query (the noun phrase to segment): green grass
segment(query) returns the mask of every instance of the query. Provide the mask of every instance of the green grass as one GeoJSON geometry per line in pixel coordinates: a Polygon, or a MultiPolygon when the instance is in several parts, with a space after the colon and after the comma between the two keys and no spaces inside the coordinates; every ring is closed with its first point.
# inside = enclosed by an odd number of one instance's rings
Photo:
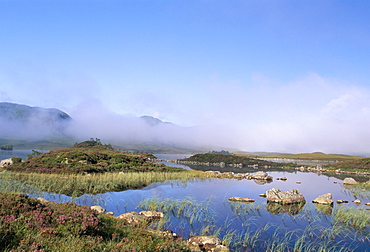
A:
{"type": "Polygon", "coordinates": [[[364,157],[346,155],[334,154],[327,154],[320,152],[313,152],[315,153],[310,153],[292,154],[286,155],[279,157],[282,158],[302,159],[317,160],[334,160],[343,161],[356,160],[360,160],[364,157]]]}
{"type": "Polygon", "coordinates": [[[332,170],[337,170],[353,172],[369,172],[370,174],[370,158],[363,158],[361,159],[343,162],[335,164],[326,165],[324,168],[332,170]]]}
{"type": "Polygon", "coordinates": [[[226,165],[231,164],[243,164],[244,168],[250,165],[267,166],[271,167],[278,168],[289,166],[295,166],[295,164],[291,163],[279,163],[261,160],[253,158],[249,156],[238,154],[229,155],[215,154],[207,153],[205,154],[196,154],[188,158],[184,159],[181,160],[186,161],[193,161],[201,163],[220,163],[222,162],[226,164],[226,165]]]}
{"type": "Polygon", "coordinates": [[[69,196],[77,197],[83,194],[95,194],[113,191],[119,191],[131,189],[137,189],[145,187],[154,182],[161,182],[169,180],[176,180],[180,179],[184,181],[197,178],[208,178],[211,176],[204,172],[183,170],[180,172],[138,172],[91,174],[92,175],[70,174],[54,174],[28,173],[5,171],[4,173],[0,173],[0,187],[4,190],[14,192],[35,192],[39,191],[48,192],[52,192],[60,194],[65,194],[69,196]]]}
{"type": "Polygon", "coordinates": [[[336,154],[327,154],[320,152],[315,152],[311,153],[290,154],[286,153],[267,153],[245,154],[237,154],[241,156],[265,158],[277,158],[296,159],[319,160],[344,161],[355,160],[359,160],[364,158],[359,156],[355,156],[336,154]]]}

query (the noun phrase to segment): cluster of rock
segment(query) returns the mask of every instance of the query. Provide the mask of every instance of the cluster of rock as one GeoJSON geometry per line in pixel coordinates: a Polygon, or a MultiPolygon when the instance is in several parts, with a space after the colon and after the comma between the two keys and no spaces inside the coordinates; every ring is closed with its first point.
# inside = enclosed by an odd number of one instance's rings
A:
{"type": "Polygon", "coordinates": [[[206,162],[190,161],[180,160],[174,159],[176,160],[167,160],[165,161],[170,162],[178,164],[195,165],[211,166],[224,167],[228,166],[229,167],[234,167],[243,168],[243,164],[242,163],[234,164],[227,164],[223,162],[206,162]]]}
{"type": "Polygon", "coordinates": [[[195,252],[196,251],[217,252],[228,252],[230,251],[228,247],[222,244],[222,241],[218,238],[214,236],[193,236],[195,237],[191,237],[188,241],[190,250],[195,252]]]}
{"type": "Polygon", "coordinates": [[[226,178],[245,179],[253,180],[251,179],[257,180],[272,181],[273,179],[273,177],[269,176],[266,172],[260,171],[251,174],[247,173],[240,173],[234,174],[233,172],[229,172],[211,171],[206,171],[206,173],[210,174],[210,176],[219,178],[223,178],[228,177],[226,178]]]}
{"type": "MultiPolygon", "coordinates": [[[[241,163],[231,163],[227,164],[223,162],[208,162],[190,161],[180,160],[174,159],[176,160],[164,160],[162,161],[170,162],[178,164],[193,165],[211,166],[222,167],[231,167],[242,168],[245,166],[241,163]]],[[[247,165],[247,167],[256,168],[271,168],[271,166],[258,164],[249,164],[251,165],[247,165]]]]}
{"type": "Polygon", "coordinates": [[[323,169],[321,165],[317,165],[316,167],[305,167],[303,166],[295,168],[297,170],[303,171],[307,171],[319,173],[328,172],[334,172],[338,174],[357,174],[366,175],[370,175],[370,173],[368,172],[359,172],[343,171],[340,169],[335,170],[335,171],[324,168],[323,169]]]}
{"type": "MultiPolygon", "coordinates": [[[[223,245],[221,240],[214,236],[194,236],[187,241],[183,241],[188,248],[192,251],[197,252],[205,251],[210,252],[229,252],[229,248],[227,246],[223,245]]],[[[128,223],[128,224],[136,226],[137,225],[149,224],[154,221],[158,221],[165,216],[162,212],[152,211],[142,211],[140,212],[128,212],[120,215],[115,218],[121,219],[128,223]]],[[[159,236],[169,237],[167,238],[182,240],[182,238],[175,233],[170,230],[162,231],[150,229],[147,229],[149,233],[159,236]]],[[[91,206],[91,208],[99,213],[105,213],[105,209],[99,206],[91,206]]],[[[109,212],[105,214],[114,214],[109,212]]]]}
{"type": "MultiPolygon", "coordinates": [[[[214,236],[193,236],[189,240],[183,241],[181,237],[172,231],[170,230],[163,231],[151,229],[147,229],[148,232],[154,235],[159,236],[167,237],[172,239],[181,241],[193,252],[228,252],[230,251],[228,247],[224,245],[220,239],[214,236]]],[[[164,217],[164,215],[162,212],[152,211],[142,211],[138,212],[128,212],[120,215],[115,218],[123,220],[129,224],[134,226],[149,225],[152,221],[157,221],[164,217]]],[[[99,213],[103,213],[114,216],[113,212],[108,212],[102,207],[97,205],[89,207],[99,213]]],[[[37,199],[42,203],[46,203],[51,202],[47,200],[42,198],[37,199]]]]}
{"type": "MultiPolygon", "coordinates": [[[[276,213],[286,212],[291,214],[295,212],[299,213],[302,208],[302,204],[298,207],[294,208],[290,207],[284,207],[284,205],[290,205],[302,203],[305,204],[306,200],[303,195],[300,191],[296,189],[290,190],[285,192],[277,188],[273,188],[258,196],[267,198],[267,209],[269,212],[276,213]],[[280,203],[275,205],[269,203],[280,203]]],[[[312,202],[316,204],[327,205],[333,205],[334,201],[331,193],[326,193],[315,198],[312,202]]],[[[228,201],[241,202],[254,202],[254,199],[248,198],[235,197],[231,197],[228,201]]],[[[352,185],[358,183],[352,178],[347,178],[342,182],[345,184],[352,185]]],[[[348,200],[338,199],[337,204],[348,203],[348,200]]],[[[358,199],[352,201],[358,205],[362,202],[358,199]]],[[[365,205],[370,206],[370,203],[366,203],[365,205]]],[[[369,181],[366,183],[370,183],[370,179],[369,181]]]]}

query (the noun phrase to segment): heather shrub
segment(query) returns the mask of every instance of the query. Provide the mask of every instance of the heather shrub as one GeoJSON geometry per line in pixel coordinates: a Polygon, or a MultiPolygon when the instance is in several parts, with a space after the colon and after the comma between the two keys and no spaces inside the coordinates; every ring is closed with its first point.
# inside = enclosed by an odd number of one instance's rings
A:
{"type": "Polygon", "coordinates": [[[35,156],[33,156],[23,162],[14,162],[14,164],[7,167],[8,170],[23,172],[52,173],[65,174],[103,173],[105,172],[124,171],[128,172],[137,171],[178,171],[179,169],[170,168],[160,164],[151,162],[148,158],[155,158],[149,154],[143,154],[137,155],[119,152],[112,149],[99,146],[94,146],[89,148],[85,147],[75,147],[64,149],[55,150],[35,156]]]}
{"type": "Polygon", "coordinates": [[[181,243],[165,237],[152,234],[146,228],[146,226],[136,227],[129,225],[125,222],[112,216],[97,213],[86,206],[79,206],[72,203],[61,204],[47,203],[40,203],[40,201],[21,194],[7,194],[0,191],[0,199],[2,203],[0,205],[0,251],[104,251],[188,251],[186,247],[181,243]]]}
{"type": "Polygon", "coordinates": [[[12,157],[11,159],[13,164],[18,164],[22,162],[22,158],[18,157],[12,157]]]}

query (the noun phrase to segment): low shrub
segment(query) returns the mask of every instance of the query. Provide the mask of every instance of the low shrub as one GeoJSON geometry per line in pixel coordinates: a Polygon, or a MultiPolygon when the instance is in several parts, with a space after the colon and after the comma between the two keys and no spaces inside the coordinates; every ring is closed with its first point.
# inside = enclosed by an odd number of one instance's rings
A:
{"type": "Polygon", "coordinates": [[[146,227],[134,227],[121,220],[114,217],[103,214],[99,214],[86,206],[79,206],[72,203],[61,204],[47,203],[41,203],[40,201],[21,194],[14,194],[0,193],[0,241],[0,251],[116,251],[188,251],[181,242],[161,236],[154,235],[147,230],[146,227]]]}

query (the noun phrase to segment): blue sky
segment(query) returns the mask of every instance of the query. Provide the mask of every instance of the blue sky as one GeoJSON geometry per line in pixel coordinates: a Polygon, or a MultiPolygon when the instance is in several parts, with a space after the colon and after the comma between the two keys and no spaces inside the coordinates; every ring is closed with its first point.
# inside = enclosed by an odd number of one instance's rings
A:
{"type": "Polygon", "coordinates": [[[150,1],[70,0],[0,0],[0,100],[43,107],[56,107],[81,119],[89,108],[97,109],[102,114],[117,117],[149,115],[184,126],[202,126],[207,135],[204,141],[219,139],[218,144],[231,146],[250,151],[273,151],[304,152],[318,151],[348,153],[369,153],[370,131],[370,32],[370,1],[269,1],[167,0],[150,1]]]}

